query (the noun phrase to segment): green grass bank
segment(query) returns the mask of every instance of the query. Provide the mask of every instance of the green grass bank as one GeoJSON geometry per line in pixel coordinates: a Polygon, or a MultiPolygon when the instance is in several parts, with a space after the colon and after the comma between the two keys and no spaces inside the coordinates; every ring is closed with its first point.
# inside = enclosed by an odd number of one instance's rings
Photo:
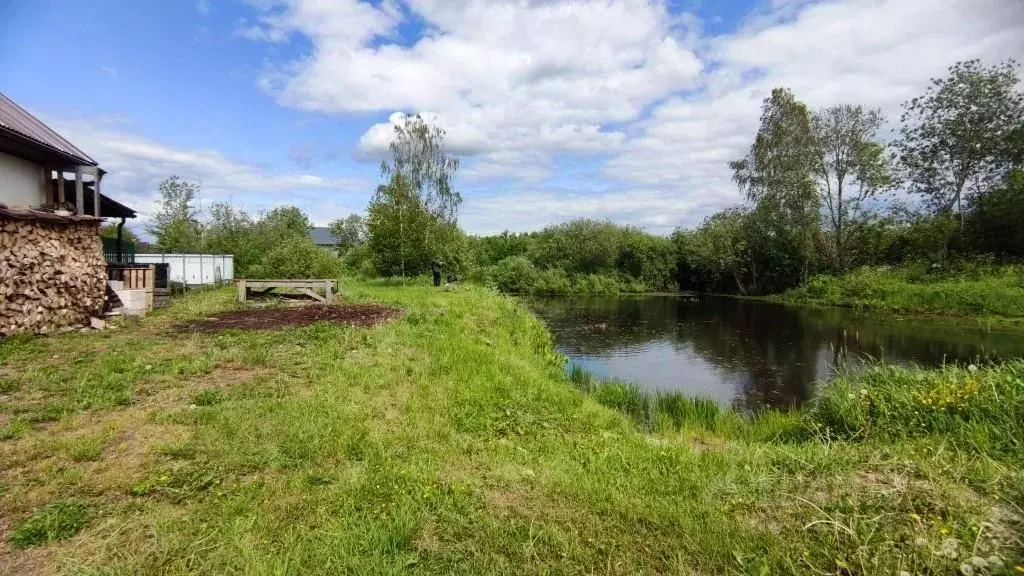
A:
{"type": "Polygon", "coordinates": [[[743,417],[702,401],[675,397],[644,397],[625,384],[596,382],[580,372],[568,377],[544,327],[516,301],[470,285],[449,289],[369,283],[343,286],[349,299],[391,304],[405,311],[399,320],[369,328],[321,324],[285,330],[199,334],[177,332],[173,324],[236,306],[229,290],[194,294],[136,325],[95,333],[0,341],[0,570],[13,574],[538,574],[956,574],[1010,574],[1024,559],[1024,452],[1024,364],[925,372],[883,368],[832,383],[820,402],[806,411],[743,417]]]}
{"type": "Polygon", "coordinates": [[[893,267],[863,267],[840,276],[818,276],[811,279],[807,284],[775,297],[786,302],[870,309],[901,313],[921,313],[957,316],[988,316],[1006,319],[1024,319],[1024,266],[997,266],[965,263],[942,269],[933,269],[924,264],[893,267]]]}

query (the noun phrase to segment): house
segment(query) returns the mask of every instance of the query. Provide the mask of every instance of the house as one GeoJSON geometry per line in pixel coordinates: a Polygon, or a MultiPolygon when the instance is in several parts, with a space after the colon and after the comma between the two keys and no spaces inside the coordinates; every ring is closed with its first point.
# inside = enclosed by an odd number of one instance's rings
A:
{"type": "Polygon", "coordinates": [[[44,333],[89,321],[89,317],[101,315],[106,301],[107,269],[98,228],[105,218],[119,219],[118,234],[126,219],[136,217],[135,211],[101,193],[101,184],[105,171],[88,155],[0,92],[0,335],[26,331],[44,333]]]}
{"type": "Polygon", "coordinates": [[[310,230],[310,237],[314,244],[328,250],[335,251],[339,243],[337,239],[331,234],[329,228],[325,227],[312,227],[310,230]]]}

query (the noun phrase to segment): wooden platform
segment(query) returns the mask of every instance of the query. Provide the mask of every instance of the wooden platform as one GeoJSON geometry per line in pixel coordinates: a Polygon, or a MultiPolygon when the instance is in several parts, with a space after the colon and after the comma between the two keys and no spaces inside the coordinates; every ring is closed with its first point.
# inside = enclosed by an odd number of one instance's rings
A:
{"type": "Polygon", "coordinates": [[[251,290],[260,290],[265,293],[277,288],[293,289],[323,303],[333,303],[336,290],[336,280],[326,279],[312,279],[304,280],[296,279],[274,280],[259,280],[237,279],[236,283],[238,292],[238,299],[241,303],[246,301],[251,290]],[[317,293],[318,288],[324,291],[323,297],[317,293]]]}

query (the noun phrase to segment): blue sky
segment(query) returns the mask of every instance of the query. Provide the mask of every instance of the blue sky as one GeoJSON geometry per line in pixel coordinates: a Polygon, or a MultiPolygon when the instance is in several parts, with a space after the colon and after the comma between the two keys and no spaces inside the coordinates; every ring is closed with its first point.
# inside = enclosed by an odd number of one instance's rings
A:
{"type": "Polygon", "coordinates": [[[739,201],[724,163],[742,154],[756,128],[759,100],[774,86],[786,84],[813,107],[848,101],[878,107],[895,119],[900,102],[914,95],[955,60],[977,56],[991,62],[1024,55],[1024,17],[1016,0],[880,0],[727,2],[622,0],[566,1],[378,0],[290,0],[135,2],[108,0],[80,3],[45,1],[0,3],[0,89],[97,158],[109,172],[106,191],[147,214],[153,209],[157,181],[173,173],[203,182],[203,201],[229,201],[253,212],[280,204],[300,205],[318,225],[364,208],[377,182],[376,164],[401,113],[423,113],[448,129],[450,146],[464,158],[458,185],[466,197],[461,222],[469,232],[532,229],[578,215],[616,220],[661,232],[696,223],[707,213],[739,201]]]}

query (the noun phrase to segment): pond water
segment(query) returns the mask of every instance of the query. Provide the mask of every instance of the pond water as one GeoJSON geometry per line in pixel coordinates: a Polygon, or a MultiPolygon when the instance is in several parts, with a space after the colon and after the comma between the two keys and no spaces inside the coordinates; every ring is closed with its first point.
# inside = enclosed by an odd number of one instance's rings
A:
{"type": "Polygon", "coordinates": [[[839,365],[855,368],[867,359],[880,359],[889,363],[933,366],[955,362],[973,362],[1024,357],[1024,331],[990,331],[970,320],[960,321],[902,317],[840,309],[802,307],[717,296],[651,295],[615,297],[567,297],[530,299],[527,303],[552,331],[558,349],[574,363],[600,377],[627,380],[648,391],[672,391],[704,396],[746,412],[766,406],[784,407],[802,404],[813,396],[816,383],[833,375],[839,365]]]}

